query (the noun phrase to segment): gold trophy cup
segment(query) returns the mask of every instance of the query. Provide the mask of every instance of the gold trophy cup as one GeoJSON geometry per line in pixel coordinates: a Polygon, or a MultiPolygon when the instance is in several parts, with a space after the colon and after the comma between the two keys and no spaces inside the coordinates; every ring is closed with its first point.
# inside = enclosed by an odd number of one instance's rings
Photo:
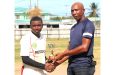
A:
{"type": "Polygon", "coordinates": [[[48,46],[51,52],[50,53],[48,60],[49,63],[52,63],[54,58],[54,52],[53,48],[55,48],[55,45],[53,44],[48,44],[48,46]]]}

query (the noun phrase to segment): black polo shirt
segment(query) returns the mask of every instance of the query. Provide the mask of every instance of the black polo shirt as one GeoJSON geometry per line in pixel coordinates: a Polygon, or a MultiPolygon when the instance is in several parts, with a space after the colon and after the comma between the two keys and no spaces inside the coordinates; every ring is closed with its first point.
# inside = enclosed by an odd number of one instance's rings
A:
{"type": "Polygon", "coordinates": [[[94,39],[94,33],[95,29],[94,25],[90,20],[86,18],[87,19],[85,19],[81,22],[77,24],[77,23],[71,28],[70,35],[70,45],[69,50],[73,49],[82,44],[82,38],[86,38],[91,39],[91,43],[90,44],[87,52],[79,54],[74,55],[69,57],[69,63],[75,63],[80,64],[78,63],[83,64],[80,62],[85,62],[85,61],[88,62],[85,60],[84,60],[85,58],[90,57],[94,56],[93,55],[93,51],[94,39]],[[80,60],[81,61],[78,60],[79,58],[80,60]],[[84,58],[82,59],[80,58],[84,58]]]}

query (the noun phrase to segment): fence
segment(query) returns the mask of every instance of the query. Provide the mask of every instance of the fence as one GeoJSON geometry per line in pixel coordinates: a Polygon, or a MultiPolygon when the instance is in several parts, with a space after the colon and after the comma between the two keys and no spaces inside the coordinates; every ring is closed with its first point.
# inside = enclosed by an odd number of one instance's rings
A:
{"type": "MultiPolygon", "coordinates": [[[[57,39],[62,38],[69,38],[70,30],[71,29],[66,29],[52,28],[48,28],[44,29],[40,32],[48,38],[59,38],[57,39]]],[[[30,31],[30,29],[15,29],[14,33],[15,35],[15,39],[21,39],[23,35],[24,35],[30,31]]],[[[95,37],[100,37],[100,29],[96,29],[95,32],[95,37]]]]}

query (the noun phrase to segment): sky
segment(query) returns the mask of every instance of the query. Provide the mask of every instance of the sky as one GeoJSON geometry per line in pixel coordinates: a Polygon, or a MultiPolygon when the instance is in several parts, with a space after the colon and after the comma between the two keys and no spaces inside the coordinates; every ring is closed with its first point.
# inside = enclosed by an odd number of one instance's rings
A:
{"type": "MultiPolygon", "coordinates": [[[[62,16],[71,15],[70,12],[71,7],[72,3],[78,1],[83,3],[85,8],[86,8],[85,14],[86,13],[87,14],[90,10],[89,11],[90,7],[90,3],[95,2],[98,6],[99,10],[100,8],[100,0],[38,0],[38,7],[44,12],[58,15],[62,16]]],[[[30,6],[30,0],[15,0],[15,7],[21,7],[28,8],[29,10],[30,6]]],[[[33,6],[37,5],[37,0],[31,0],[31,7],[35,7],[33,6]]]]}

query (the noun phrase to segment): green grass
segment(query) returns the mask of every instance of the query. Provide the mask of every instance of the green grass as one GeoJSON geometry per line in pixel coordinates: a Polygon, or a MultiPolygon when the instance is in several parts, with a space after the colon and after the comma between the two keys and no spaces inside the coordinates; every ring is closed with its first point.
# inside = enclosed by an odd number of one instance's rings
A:
{"type": "Polygon", "coordinates": [[[20,47],[19,40],[15,40],[15,63],[16,63],[21,61],[20,56],[20,47]]]}
{"type": "MultiPolygon", "coordinates": [[[[49,44],[50,43],[55,44],[55,48],[53,48],[55,52],[62,52],[67,48],[69,39],[58,39],[50,38],[52,39],[47,39],[47,44],[49,44]]],[[[19,72],[19,66],[21,65],[18,65],[22,63],[20,55],[20,46],[19,41],[21,40],[15,40],[15,69],[16,75],[17,75],[18,70],[19,72]]],[[[94,41],[95,42],[94,47],[94,58],[95,56],[94,60],[96,60],[98,65],[99,63],[100,65],[100,38],[98,37],[96,37],[94,41]]],[[[46,51],[46,56],[49,56],[50,52],[50,48],[49,50],[48,45],[47,46],[46,51]]],[[[67,63],[66,61],[65,63],[67,63]]]]}

